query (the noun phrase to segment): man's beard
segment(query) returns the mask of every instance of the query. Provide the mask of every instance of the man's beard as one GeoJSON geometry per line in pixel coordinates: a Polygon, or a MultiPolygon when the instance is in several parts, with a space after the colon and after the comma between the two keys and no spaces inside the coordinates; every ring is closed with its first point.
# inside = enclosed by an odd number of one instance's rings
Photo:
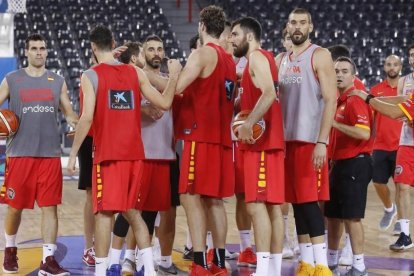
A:
{"type": "Polygon", "coordinates": [[[238,58],[240,58],[246,55],[249,49],[249,44],[248,44],[246,39],[242,40],[244,41],[236,48],[233,48],[233,55],[238,58]]]}

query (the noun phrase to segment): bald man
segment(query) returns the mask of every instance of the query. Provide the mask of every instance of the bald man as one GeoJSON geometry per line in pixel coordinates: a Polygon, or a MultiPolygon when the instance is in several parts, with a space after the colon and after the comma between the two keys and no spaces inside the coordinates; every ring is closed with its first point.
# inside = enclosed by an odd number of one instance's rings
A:
{"type": "MultiPolygon", "coordinates": [[[[384,206],[384,214],[379,224],[379,228],[384,231],[388,229],[397,214],[397,205],[392,201],[390,191],[387,185],[390,177],[393,177],[395,167],[397,151],[399,144],[402,122],[398,120],[394,120],[375,111],[375,140],[373,148],[373,159],[374,163],[373,178],[373,182],[378,195],[384,206]]],[[[398,83],[402,66],[400,58],[395,55],[390,55],[385,60],[384,67],[384,71],[386,75],[386,79],[372,87],[371,94],[375,96],[396,96],[398,83]]]]}

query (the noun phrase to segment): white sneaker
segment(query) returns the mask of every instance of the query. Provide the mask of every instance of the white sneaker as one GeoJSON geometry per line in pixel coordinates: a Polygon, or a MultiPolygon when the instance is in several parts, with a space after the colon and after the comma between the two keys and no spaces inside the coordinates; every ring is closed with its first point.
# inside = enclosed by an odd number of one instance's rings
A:
{"type": "Polygon", "coordinates": [[[122,268],[121,272],[123,276],[126,276],[133,275],[136,269],[135,262],[127,258],[125,258],[122,264],[122,268]]]}
{"type": "Polygon", "coordinates": [[[228,260],[234,260],[238,258],[239,254],[240,253],[235,252],[231,252],[226,249],[225,250],[225,259],[228,260]]]}
{"type": "Polygon", "coordinates": [[[293,250],[291,248],[289,243],[287,239],[286,240],[285,238],[284,243],[282,254],[282,258],[285,259],[293,258],[294,254],[293,250]]]}
{"type": "Polygon", "coordinates": [[[350,246],[346,246],[342,249],[341,256],[339,259],[338,264],[344,266],[348,266],[352,265],[353,261],[353,255],[352,248],[348,247],[350,246]]]}
{"type": "Polygon", "coordinates": [[[159,243],[158,243],[156,244],[152,247],[153,258],[154,266],[154,267],[158,267],[159,263],[160,265],[161,259],[161,251],[159,243]]]}

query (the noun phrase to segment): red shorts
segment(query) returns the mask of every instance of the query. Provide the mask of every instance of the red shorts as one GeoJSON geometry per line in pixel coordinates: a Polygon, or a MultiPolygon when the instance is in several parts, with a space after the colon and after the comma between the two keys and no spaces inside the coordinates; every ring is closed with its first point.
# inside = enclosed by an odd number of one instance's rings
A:
{"type": "Polygon", "coordinates": [[[179,190],[180,194],[186,193],[195,194],[218,198],[229,197],[234,194],[234,168],[232,148],[228,148],[221,145],[188,141],[184,141],[184,146],[182,156],[180,177],[179,190]]]}
{"type": "Polygon", "coordinates": [[[242,153],[244,161],[243,165],[244,167],[243,171],[245,187],[245,202],[262,202],[274,204],[281,204],[285,202],[284,171],[284,152],[281,150],[273,150],[271,151],[264,151],[260,152],[254,151],[243,151],[242,153]]]}
{"type": "Polygon", "coordinates": [[[243,155],[237,143],[233,143],[234,158],[235,178],[235,194],[238,194],[246,192],[245,191],[244,177],[243,170],[243,155]]]}
{"type": "Polygon", "coordinates": [[[62,195],[62,186],[63,182],[61,162],[60,158],[11,157],[6,159],[5,177],[5,181],[0,193],[0,202],[5,203],[16,209],[33,209],[36,200],[38,207],[54,206],[61,203],[62,195]]]}
{"type": "Polygon", "coordinates": [[[124,212],[129,209],[136,208],[138,204],[138,196],[143,176],[143,160],[137,160],[135,161],[104,161],[98,164],[93,164],[93,181],[92,186],[93,208],[94,212],[105,211],[124,212]]]}
{"type": "Polygon", "coordinates": [[[285,188],[286,202],[295,203],[302,203],[318,201],[324,201],[329,200],[329,186],[328,166],[327,162],[321,170],[315,170],[312,161],[312,156],[315,145],[316,144],[300,142],[287,142],[286,145],[285,170],[285,188]]]}
{"type": "Polygon", "coordinates": [[[396,160],[396,165],[394,173],[394,183],[400,183],[407,184],[414,187],[414,146],[401,146],[398,148],[396,160]]]}
{"type": "Polygon", "coordinates": [[[144,211],[168,211],[171,207],[171,197],[170,174],[170,161],[166,161],[144,160],[144,168],[143,179],[141,187],[139,192],[137,209],[144,211]]]}

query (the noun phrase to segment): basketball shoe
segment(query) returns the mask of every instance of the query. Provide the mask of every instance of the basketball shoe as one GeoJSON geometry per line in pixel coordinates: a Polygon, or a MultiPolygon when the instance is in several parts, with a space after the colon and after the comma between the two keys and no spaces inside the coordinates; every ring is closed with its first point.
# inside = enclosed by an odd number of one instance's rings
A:
{"type": "Polygon", "coordinates": [[[84,253],[82,259],[85,264],[90,267],[94,267],[95,265],[95,252],[93,247],[90,248],[85,250],[84,249],[84,253]]]}
{"type": "Polygon", "coordinates": [[[50,276],[55,275],[62,276],[66,276],[70,275],[69,271],[66,270],[61,267],[55,259],[54,256],[48,256],[43,264],[41,261],[38,275],[41,276],[50,276]]]}
{"type": "Polygon", "coordinates": [[[196,264],[193,262],[191,266],[189,276],[212,276],[215,274],[213,274],[208,270],[201,266],[196,264]]]}
{"type": "Polygon", "coordinates": [[[313,276],[315,273],[315,268],[314,266],[303,261],[300,261],[297,268],[295,276],[313,276]]]}
{"type": "Polygon", "coordinates": [[[210,269],[209,269],[212,274],[216,276],[216,275],[219,276],[227,276],[229,275],[227,270],[226,268],[222,268],[218,266],[213,263],[212,262],[210,269]]]}
{"type": "Polygon", "coordinates": [[[18,266],[17,247],[6,247],[4,253],[4,254],[3,272],[13,274],[18,272],[18,266]]]}
{"type": "Polygon", "coordinates": [[[239,266],[252,267],[256,267],[257,262],[257,258],[256,255],[251,247],[249,247],[244,250],[245,251],[240,252],[238,259],[237,265],[239,266]]]}
{"type": "Polygon", "coordinates": [[[316,265],[315,270],[313,276],[332,276],[333,274],[331,270],[330,271],[329,267],[322,265],[316,265]]]}
{"type": "Polygon", "coordinates": [[[192,260],[190,261],[194,260],[194,255],[193,248],[187,248],[187,246],[185,246],[184,251],[182,257],[185,260],[192,260]]]}
{"type": "Polygon", "coordinates": [[[411,239],[410,235],[407,235],[403,232],[401,232],[399,237],[397,241],[389,246],[390,250],[395,251],[403,251],[407,249],[411,248],[414,246],[411,239]]]}

